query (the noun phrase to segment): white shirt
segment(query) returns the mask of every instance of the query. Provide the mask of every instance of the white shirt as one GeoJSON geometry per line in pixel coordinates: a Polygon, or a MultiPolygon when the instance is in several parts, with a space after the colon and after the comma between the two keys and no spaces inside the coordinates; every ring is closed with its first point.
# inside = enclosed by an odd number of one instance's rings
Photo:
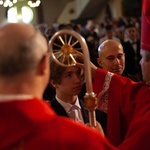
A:
{"type": "Polygon", "coordinates": [[[136,41],[129,40],[134,50],[135,54],[137,54],[137,46],[136,41]]]}
{"type": "Polygon", "coordinates": [[[61,100],[57,97],[57,96],[56,94],[56,99],[65,110],[69,117],[75,119],[73,120],[78,121],[84,123],[83,116],[82,117],[81,105],[80,107],[78,96],[77,98],[74,105],[73,105],[69,103],[67,103],[61,100]]]}

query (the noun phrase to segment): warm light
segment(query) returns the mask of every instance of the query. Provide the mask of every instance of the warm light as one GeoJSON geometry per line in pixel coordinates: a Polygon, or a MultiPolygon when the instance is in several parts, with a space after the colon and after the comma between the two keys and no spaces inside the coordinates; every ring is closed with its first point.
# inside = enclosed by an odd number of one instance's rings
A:
{"type": "Polygon", "coordinates": [[[0,5],[3,5],[3,0],[0,0],[0,5]]]}
{"type": "Polygon", "coordinates": [[[8,22],[16,23],[17,21],[17,8],[15,7],[13,7],[9,9],[8,12],[7,17],[8,15],[8,22]]]}
{"type": "Polygon", "coordinates": [[[29,6],[32,7],[38,7],[40,5],[41,1],[40,0],[36,0],[36,2],[34,2],[31,0],[29,0],[28,3],[29,6]]]}
{"type": "Polygon", "coordinates": [[[17,4],[17,0],[13,0],[14,5],[16,2],[17,4]]]}
{"type": "MultiPolygon", "coordinates": [[[[17,0],[0,0],[0,5],[3,5],[5,7],[11,7],[19,1],[17,0]]],[[[40,5],[41,1],[39,0],[29,0],[27,4],[31,7],[38,7],[40,5]]]]}
{"type": "Polygon", "coordinates": [[[32,9],[27,6],[23,6],[25,7],[22,7],[22,17],[23,15],[22,21],[25,23],[30,23],[33,19],[33,11],[31,10],[32,9]]]}
{"type": "Polygon", "coordinates": [[[13,5],[13,3],[9,0],[5,0],[4,4],[2,5],[5,7],[12,7],[13,5]]]}
{"type": "Polygon", "coordinates": [[[10,22],[14,23],[19,22],[30,23],[33,19],[33,13],[30,7],[26,6],[23,6],[21,9],[21,14],[18,14],[17,12],[17,8],[15,7],[10,8],[8,11],[8,22],[10,22]]]}
{"type": "Polygon", "coordinates": [[[22,15],[20,14],[17,15],[17,20],[18,22],[22,22],[22,15]]]}

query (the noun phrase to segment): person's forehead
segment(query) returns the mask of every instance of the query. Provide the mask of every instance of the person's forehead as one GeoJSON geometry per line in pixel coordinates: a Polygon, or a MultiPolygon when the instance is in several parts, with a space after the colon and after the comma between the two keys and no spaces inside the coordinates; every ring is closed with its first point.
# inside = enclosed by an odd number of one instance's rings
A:
{"type": "Polygon", "coordinates": [[[66,67],[65,71],[63,72],[66,73],[71,72],[75,72],[81,70],[81,68],[73,66],[71,67],[66,67]]]}
{"type": "Polygon", "coordinates": [[[109,43],[103,47],[102,52],[107,54],[108,53],[114,53],[119,52],[123,52],[123,46],[122,48],[121,44],[117,44],[111,43],[109,45],[109,43]]]}
{"type": "Polygon", "coordinates": [[[115,56],[123,54],[123,50],[121,48],[117,48],[113,49],[109,48],[111,49],[107,49],[107,51],[104,51],[104,56],[107,57],[111,56],[115,56]]]}

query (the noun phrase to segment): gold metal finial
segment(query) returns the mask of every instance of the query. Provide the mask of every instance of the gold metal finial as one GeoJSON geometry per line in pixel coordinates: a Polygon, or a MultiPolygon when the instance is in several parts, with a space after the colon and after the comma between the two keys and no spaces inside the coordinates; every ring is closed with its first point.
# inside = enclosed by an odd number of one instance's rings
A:
{"type": "Polygon", "coordinates": [[[66,44],[61,47],[62,52],[64,55],[68,55],[73,53],[73,47],[70,45],[66,44]]]}

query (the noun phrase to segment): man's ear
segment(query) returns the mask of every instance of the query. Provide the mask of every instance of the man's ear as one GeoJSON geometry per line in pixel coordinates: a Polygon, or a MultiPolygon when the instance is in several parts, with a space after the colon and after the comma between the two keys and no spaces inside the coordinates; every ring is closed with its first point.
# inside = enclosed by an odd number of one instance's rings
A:
{"type": "Polygon", "coordinates": [[[48,54],[44,56],[40,62],[38,68],[37,72],[39,75],[43,75],[48,73],[49,75],[50,70],[49,72],[50,67],[49,64],[50,66],[49,58],[49,54],[48,54]]]}
{"type": "Polygon", "coordinates": [[[97,62],[101,68],[101,59],[99,58],[97,58],[97,62]]]}
{"type": "Polygon", "coordinates": [[[57,86],[57,85],[54,80],[53,81],[51,78],[50,83],[56,90],[57,86]]]}

